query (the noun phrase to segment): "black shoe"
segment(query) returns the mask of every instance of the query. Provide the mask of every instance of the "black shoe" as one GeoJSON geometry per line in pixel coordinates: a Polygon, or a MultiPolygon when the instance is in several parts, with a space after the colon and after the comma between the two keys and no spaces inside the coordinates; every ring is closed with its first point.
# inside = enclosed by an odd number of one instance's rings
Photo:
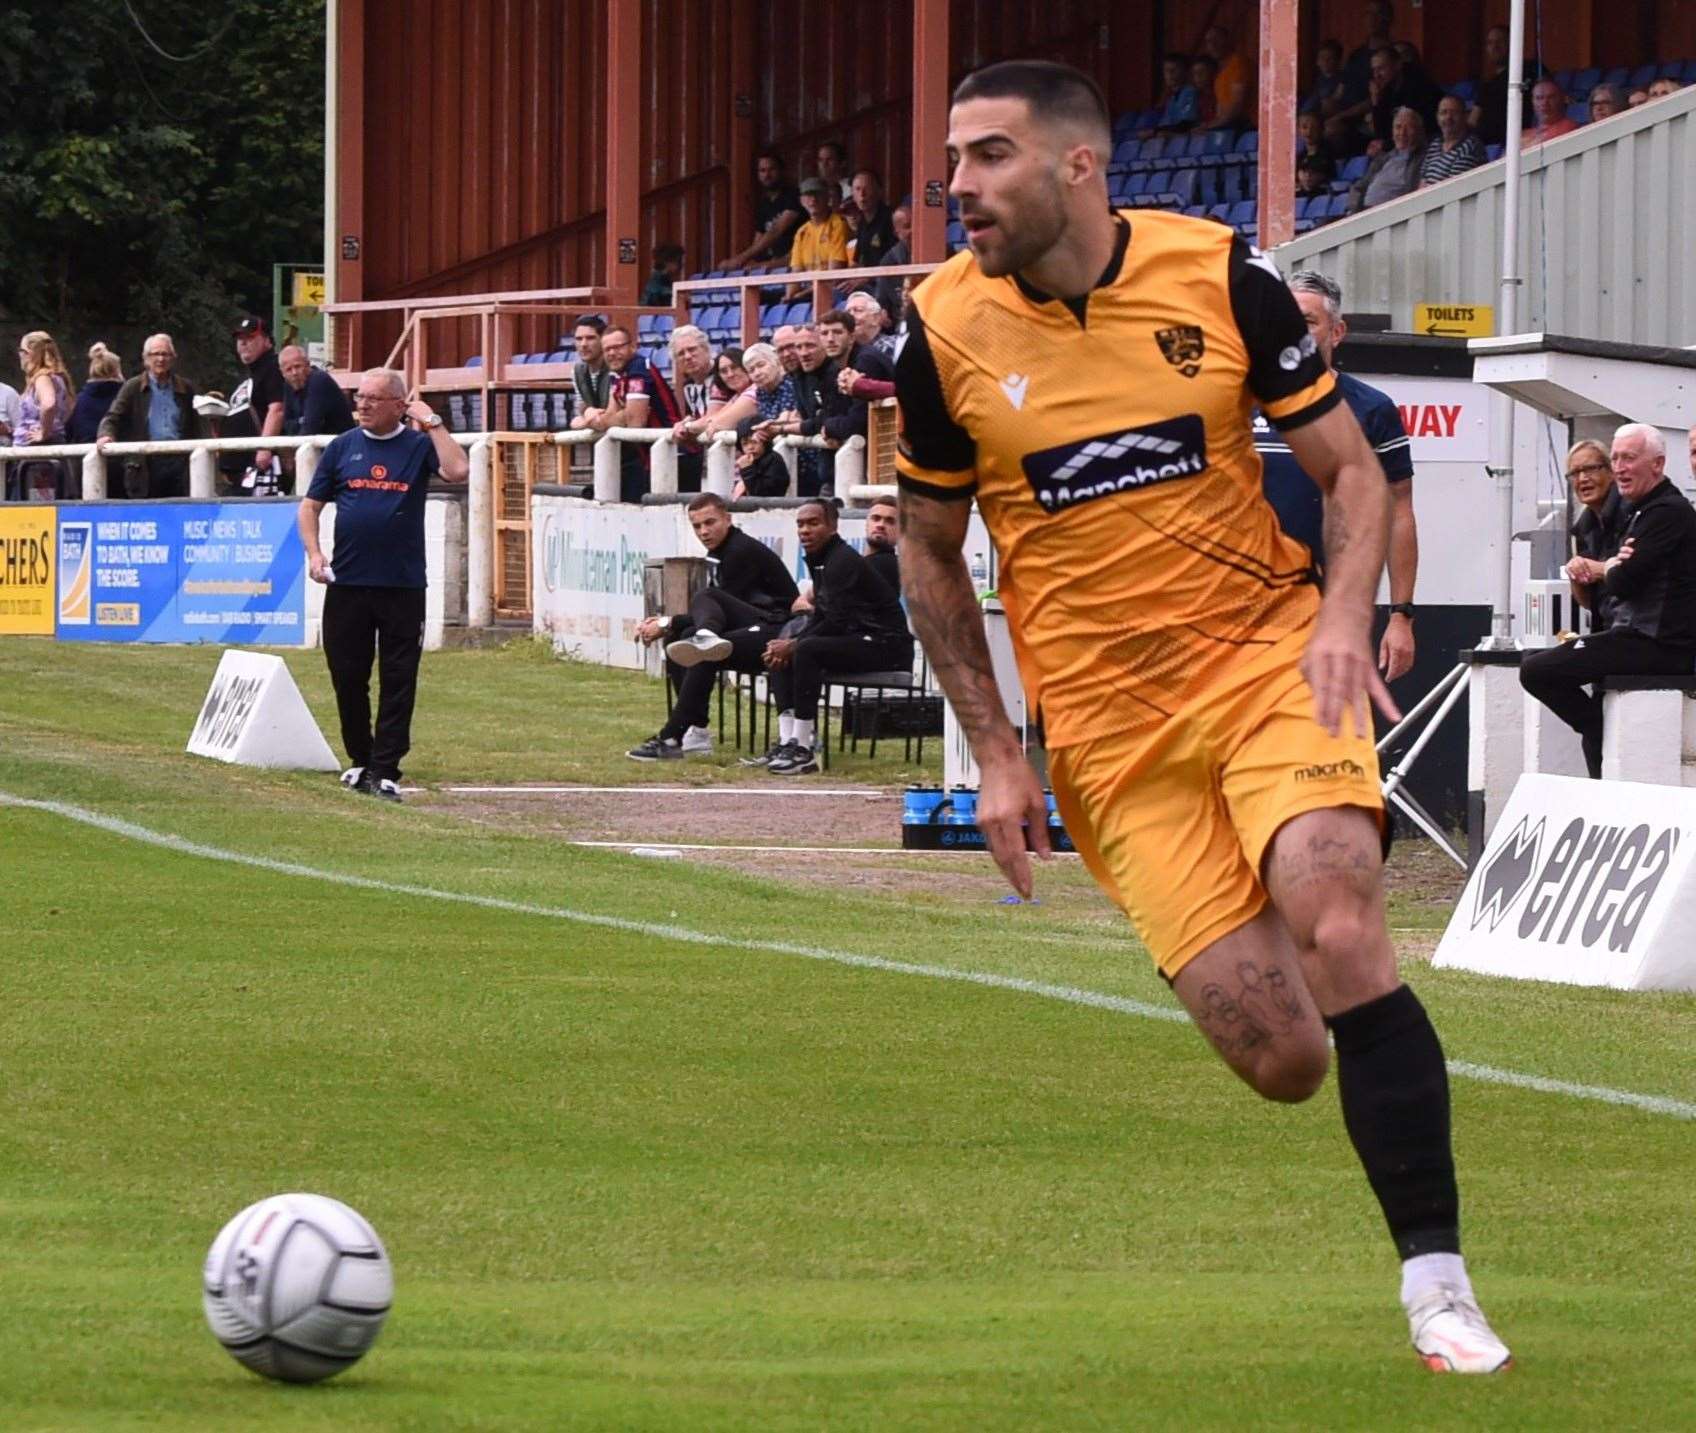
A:
{"type": "Polygon", "coordinates": [[[394,780],[387,778],[373,779],[371,786],[365,788],[380,799],[400,805],[402,801],[398,785],[394,780]]]}
{"type": "Polygon", "coordinates": [[[680,759],[684,756],[681,741],[657,734],[629,750],[625,753],[630,759],[646,762],[653,762],[680,759]]]}
{"type": "Polygon", "coordinates": [[[819,771],[820,767],[816,753],[812,748],[796,742],[789,745],[768,763],[767,770],[773,774],[786,775],[812,774],[819,771]]]}
{"type": "Polygon", "coordinates": [[[781,754],[788,749],[788,744],[780,741],[772,744],[763,754],[740,757],[738,763],[741,767],[751,768],[767,768],[781,754]]]}

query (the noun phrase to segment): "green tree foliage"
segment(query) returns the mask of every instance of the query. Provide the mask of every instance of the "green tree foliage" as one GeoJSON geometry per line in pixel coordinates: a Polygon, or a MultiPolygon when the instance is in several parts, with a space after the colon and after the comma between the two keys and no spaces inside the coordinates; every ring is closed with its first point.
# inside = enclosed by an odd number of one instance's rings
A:
{"type": "Polygon", "coordinates": [[[75,5],[59,0],[10,0],[0,47],[0,101],[8,118],[0,133],[0,318],[63,335],[165,329],[175,334],[185,369],[206,387],[227,383],[235,371],[229,324],[239,311],[270,312],[271,264],[318,256],[322,250],[325,0],[229,0],[212,8],[193,0],[113,0],[75,5]]]}

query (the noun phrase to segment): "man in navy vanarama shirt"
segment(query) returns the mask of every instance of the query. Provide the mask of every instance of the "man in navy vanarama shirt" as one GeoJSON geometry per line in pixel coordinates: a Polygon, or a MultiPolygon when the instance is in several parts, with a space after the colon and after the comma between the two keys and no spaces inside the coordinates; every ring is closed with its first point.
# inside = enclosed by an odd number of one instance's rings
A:
{"type": "Polygon", "coordinates": [[[407,401],[405,378],[395,370],[375,369],[364,374],[355,399],[358,426],[334,438],[325,449],[298,515],[311,578],[327,585],[322,620],[322,641],[337,700],[343,742],[350,764],[341,781],[351,788],[398,802],[399,763],[408,752],[425,613],[425,502],[430,478],[438,473],[446,482],[465,482],[470,469],[464,453],[448,435],[440,418],[422,400],[407,401]],[[325,558],[319,539],[320,515],[326,502],[337,505],[333,560],[325,558]],[[379,703],[373,731],[369,686],[374,656],[379,670],[379,703]]]}
{"type": "MultiPolygon", "coordinates": [[[[1346,373],[1336,371],[1337,385],[1379,460],[1390,488],[1391,510],[1387,560],[1391,615],[1380,645],[1379,662],[1387,680],[1394,681],[1411,667],[1415,656],[1413,596],[1418,564],[1418,544],[1413,503],[1413,469],[1408,436],[1395,403],[1387,394],[1346,373]]],[[[1323,576],[1323,498],[1319,489],[1299,465],[1278,433],[1257,411],[1254,421],[1255,445],[1264,465],[1263,489],[1285,533],[1310,547],[1316,570],[1323,576]]],[[[1332,279],[1312,271],[1300,271],[1291,278],[1289,285],[1306,319],[1310,337],[1326,364],[1335,371],[1334,352],[1349,330],[1341,315],[1342,289],[1332,279]]]]}

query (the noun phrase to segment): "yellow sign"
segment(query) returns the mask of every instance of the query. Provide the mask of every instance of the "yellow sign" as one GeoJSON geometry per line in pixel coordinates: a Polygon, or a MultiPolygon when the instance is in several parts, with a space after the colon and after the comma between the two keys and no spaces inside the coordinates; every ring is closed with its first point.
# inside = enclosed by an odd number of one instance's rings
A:
{"type": "Polygon", "coordinates": [[[292,306],[297,307],[322,307],[326,300],[326,282],[324,273],[312,273],[296,272],[293,276],[293,293],[292,306]]]}
{"type": "Polygon", "coordinates": [[[53,635],[54,629],[56,525],[57,511],[51,507],[0,508],[0,634],[53,635]]]}
{"type": "Polygon", "coordinates": [[[1494,306],[1471,304],[1438,304],[1424,303],[1414,306],[1412,329],[1416,333],[1434,336],[1476,338],[1493,336],[1495,332],[1494,306]]]}

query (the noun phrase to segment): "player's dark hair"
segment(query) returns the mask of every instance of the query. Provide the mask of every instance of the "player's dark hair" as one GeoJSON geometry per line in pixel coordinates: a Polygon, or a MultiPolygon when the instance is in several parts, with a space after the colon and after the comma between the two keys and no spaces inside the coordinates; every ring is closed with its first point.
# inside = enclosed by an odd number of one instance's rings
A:
{"type": "Polygon", "coordinates": [[[1111,118],[1103,92],[1093,79],[1071,65],[1045,60],[1012,60],[991,64],[968,75],[955,90],[950,103],[956,105],[972,99],[1017,98],[1025,100],[1033,116],[1041,121],[1066,123],[1098,132],[1105,138],[1111,135],[1111,118]]]}
{"type": "Polygon", "coordinates": [[[845,163],[847,159],[847,151],[845,145],[839,140],[830,139],[821,142],[817,148],[821,150],[830,150],[839,162],[845,163]]]}
{"type": "Polygon", "coordinates": [[[694,496],[687,505],[686,510],[691,513],[707,509],[715,509],[728,512],[728,503],[720,494],[709,491],[703,491],[694,496]]]}
{"type": "Polygon", "coordinates": [[[817,318],[814,323],[817,328],[828,324],[841,326],[851,331],[855,328],[855,321],[852,315],[839,308],[833,308],[817,318]]]}
{"type": "Polygon", "coordinates": [[[573,330],[586,326],[594,330],[597,335],[602,335],[606,330],[606,321],[603,317],[593,314],[586,314],[578,317],[573,324],[573,330]]]}
{"type": "Polygon", "coordinates": [[[785,162],[783,156],[774,148],[767,147],[758,151],[755,156],[756,166],[760,160],[771,160],[776,166],[780,172],[785,168],[785,162]]]}
{"type": "Polygon", "coordinates": [[[820,497],[812,497],[797,506],[797,513],[813,505],[820,509],[824,516],[827,526],[834,528],[838,526],[839,514],[836,504],[831,500],[820,497]]]}

